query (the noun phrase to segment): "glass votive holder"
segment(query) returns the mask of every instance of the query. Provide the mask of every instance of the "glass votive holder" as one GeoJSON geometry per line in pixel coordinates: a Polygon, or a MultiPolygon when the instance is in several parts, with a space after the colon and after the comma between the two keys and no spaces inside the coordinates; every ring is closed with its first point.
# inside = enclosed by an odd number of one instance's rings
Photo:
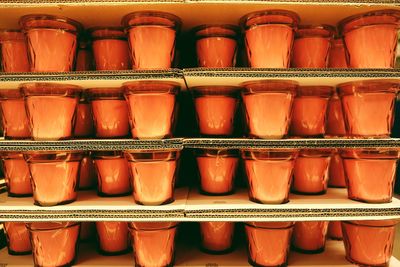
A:
{"type": "Polygon", "coordinates": [[[345,172],[344,171],[343,160],[340,154],[337,150],[334,150],[332,154],[329,169],[329,178],[328,185],[329,187],[340,188],[345,188],[346,186],[345,172]]]}
{"type": "Polygon", "coordinates": [[[283,80],[259,80],[261,81],[247,82],[240,85],[245,88],[242,92],[242,97],[249,136],[259,138],[280,139],[287,135],[292,114],[292,107],[298,85],[296,82],[283,80]]]}
{"type": "Polygon", "coordinates": [[[263,204],[281,204],[289,202],[289,194],[292,178],[293,171],[295,164],[295,160],[298,154],[298,151],[288,150],[259,149],[255,150],[242,150],[242,158],[243,160],[249,187],[249,198],[251,201],[263,204]]]}
{"type": "Polygon", "coordinates": [[[330,49],[328,59],[328,68],[348,68],[345,49],[342,37],[337,37],[333,39],[332,38],[330,45],[330,49]]]}
{"type": "Polygon", "coordinates": [[[78,243],[80,228],[80,223],[76,222],[34,222],[28,223],[26,225],[30,233],[34,264],[36,266],[70,266],[74,264],[77,256],[79,241],[78,243]]]}
{"type": "Polygon", "coordinates": [[[317,150],[307,149],[305,150],[301,150],[297,159],[296,160],[294,168],[293,177],[292,192],[299,194],[314,195],[325,194],[327,190],[328,184],[328,173],[331,157],[331,150],[317,150]]]}
{"type": "Polygon", "coordinates": [[[329,221],[328,232],[328,236],[330,239],[337,240],[342,240],[343,238],[342,230],[341,221],[331,221],[330,223],[329,221]]]}
{"type": "Polygon", "coordinates": [[[98,195],[103,197],[120,196],[125,196],[131,194],[132,190],[132,185],[130,179],[128,162],[127,162],[122,151],[96,151],[98,152],[93,152],[92,156],[94,161],[97,175],[98,179],[98,195]]]}
{"type": "Polygon", "coordinates": [[[0,59],[1,57],[0,66],[0,71],[7,72],[29,72],[30,68],[27,53],[27,48],[24,34],[18,30],[8,30],[2,29],[0,32],[0,59]]]}
{"type": "Polygon", "coordinates": [[[294,228],[292,244],[293,247],[296,251],[309,254],[320,253],[324,251],[325,247],[329,221],[308,221],[306,222],[296,222],[294,228]]]}
{"type": "Polygon", "coordinates": [[[233,241],[235,226],[235,222],[200,222],[201,248],[205,252],[211,254],[223,254],[228,253],[233,250],[233,241]]]}
{"type": "Polygon", "coordinates": [[[91,189],[95,187],[97,183],[97,177],[95,169],[94,162],[91,156],[91,152],[87,152],[83,154],[83,157],[81,161],[80,171],[79,176],[80,174],[79,183],[79,190],[86,190],[91,189]]]}
{"type": "Polygon", "coordinates": [[[33,72],[64,72],[73,71],[78,41],[78,35],[82,30],[82,25],[78,22],[68,18],[60,16],[47,15],[41,14],[33,14],[21,17],[19,23],[22,29],[25,34],[28,46],[28,57],[30,64],[30,70],[33,72]]]}
{"type": "Polygon", "coordinates": [[[174,191],[177,167],[180,153],[180,150],[134,150],[130,151],[126,151],[125,156],[128,161],[132,180],[133,192],[133,196],[136,203],[142,205],[162,205],[170,203],[174,201],[174,191]]]}
{"type": "Polygon", "coordinates": [[[222,68],[235,67],[236,62],[237,42],[239,34],[239,29],[236,25],[220,24],[210,24],[208,25],[201,25],[194,28],[193,30],[196,40],[196,50],[198,66],[200,67],[215,68],[222,68]]]}
{"type": "Polygon", "coordinates": [[[248,260],[251,265],[256,266],[287,266],[289,252],[294,223],[292,222],[248,222],[244,225],[248,243],[248,260]]]}
{"type": "Polygon", "coordinates": [[[335,92],[329,100],[328,107],[326,113],[326,126],[325,137],[328,138],[335,138],[346,137],[347,134],[341,101],[339,97],[335,92]]]}
{"type": "Polygon", "coordinates": [[[87,92],[88,91],[83,91],[81,98],[77,106],[76,114],[76,118],[74,130],[74,137],[83,138],[89,138],[94,136],[94,126],[93,115],[91,105],[88,99],[87,92]]]}
{"type": "Polygon", "coordinates": [[[338,25],[344,40],[348,59],[349,68],[394,68],[400,21],[400,12],[397,10],[375,10],[349,17],[342,20],[338,25]]]}
{"type": "Polygon", "coordinates": [[[8,196],[13,197],[25,197],[32,196],[31,175],[30,176],[28,165],[25,160],[22,153],[16,152],[1,152],[0,155],[2,162],[4,171],[6,186],[7,186],[8,196]]]}
{"type": "Polygon", "coordinates": [[[386,138],[390,136],[394,120],[394,115],[395,99],[400,87],[400,80],[366,80],[362,81],[350,82],[338,85],[339,94],[341,99],[346,126],[347,132],[351,137],[362,138],[386,138]]]}
{"type": "Polygon", "coordinates": [[[349,199],[370,203],[387,203],[391,202],[394,188],[394,184],[397,165],[400,154],[400,150],[380,149],[350,149],[341,151],[341,156],[343,160],[349,199]]]}
{"type": "Polygon", "coordinates": [[[301,137],[323,137],[325,133],[326,115],[329,99],[333,92],[333,87],[327,86],[299,86],[296,97],[293,104],[293,111],[290,132],[292,136],[301,137]]]}
{"type": "Polygon", "coordinates": [[[31,254],[32,251],[30,239],[28,230],[23,222],[4,222],[4,226],[7,243],[8,255],[24,255],[31,254]]]}
{"type": "Polygon", "coordinates": [[[130,222],[129,226],[135,261],[136,266],[173,266],[175,250],[175,235],[176,237],[178,222],[130,222]]]}
{"type": "Polygon", "coordinates": [[[193,94],[194,102],[199,129],[200,134],[206,136],[230,136],[233,134],[234,130],[235,115],[239,105],[240,87],[228,86],[202,86],[191,88],[193,94]]]}
{"type": "Polygon", "coordinates": [[[25,104],[27,111],[28,120],[30,124],[31,133],[33,140],[53,140],[68,139],[72,138],[76,115],[76,111],[82,90],[80,87],[72,85],[48,83],[24,83],[20,87],[25,99],[25,104]]]}
{"type": "Polygon", "coordinates": [[[26,112],[25,102],[20,90],[16,89],[5,89],[0,91],[0,102],[2,119],[2,123],[5,139],[29,139],[31,136],[28,118],[26,112]]]}
{"type": "Polygon", "coordinates": [[[79,181],[78,182],[80,164],[82,157],[82,152],[78,151],[36,151],[34,152],[27,152],[23,155],[28,164],[31,176],[34,204],[41,206],[52,206],[65,204],[73,202],[76,200],[79,181]]]}
{"type": "Polygon", "coordinates": [[[88,96],[91,104],[95,129],[97,138],[121,138],[129,136],[129,123],[128,106],[124,98],[123,88],[93,88],[88,90],[88,96]]]}
{"type": "Polygon", "coordinates": [[[127,222],[118,222],[108,221],[106,222],[96,222],[97,235],[98,241],[98,247],[100,254],[111,256],[118,255],[127,254],[130,250],[129,231],[127,222]]]}
{"type": "Polygon", "coordinates": [[[177,105],[176,96],[179,93],[180,85],[174,82],[152,81],[140,81],[138,82],[128,82],[123,85],[125,92],[125,97],[128,103],[132,136],[134,139],[159,139],[172,137],[174,128],[177,105]]]}
{"type": "Polygon", "coordinates": [[[155,11],[141,11],[128,14],[122,18],[122,23],[127,33],[131,55],[133,69],[166,69],[170,68],[174,57],[176,38],[177,32],[179,31],[181,24],[181,19],[170,13],[155,11]]]}
{"type": "Polygon", "coordinates": [[[292,59],[291,63],[292,67],[297,68],[326,68],[327,66],[330,47],[330,43],[336,30],[333,26],[327,25],[320,25],[314,26],[308,25],[306,26],[300,26],[296,31],[292,54],[292,59]]]}
{"type": "Polygon", "coordinates": [[[237,150],[221,149],[204,149],[195,151],[196,160],[199,172],[200,184],[200,192],[206,195],[224,195],[231,194],[234,190],[234,182],[239,161],[239,156],[237,150]]]}
{"type": "Polygon", "coordinates": [[[368,220],[364,221],[346,221],[342,222],[343,239],[346,253],[346,259],[352,263],[361,266],[388,266],[388,264],[392,255],[396,230],[396,226],[398,220],[368,220]]]}
{"type": "Polygon", "coordinates": [[[128,41],[125,33],[123,27],[95,27],[88,29],[91,35],[92,41],[92,47],[96,69],[97,70],[126,70],[131,68],[130,63],[130,58],[128,41]]]}
{"type": "Polygon", "coordinates": [[[92,241],[95,236],[96,232],[96,227],[95,222],[81,222],[79,237],[79,239],[80,243],[84,242],[88,242],[92,241]]]}
{"type": "Polygon", "coordinates": [[[90,38],[88,33],[85,31],[80,35],[79,40],[79,46],[77,52],[76,60],[75,65],[75,71],[90,71],[95,69],[94,64],[93,52],[92,51],[90,38]]]}
{"type": "Polygon", "coordinates": [[[300,19],[296,13],[284,10],[264,10],[250,13],[244,16],[240,19],[240,23],[244,31],[244,35],[249,64],[252,68],[288,68],[290,64],[291,53],[295,32],[300,19]]]}

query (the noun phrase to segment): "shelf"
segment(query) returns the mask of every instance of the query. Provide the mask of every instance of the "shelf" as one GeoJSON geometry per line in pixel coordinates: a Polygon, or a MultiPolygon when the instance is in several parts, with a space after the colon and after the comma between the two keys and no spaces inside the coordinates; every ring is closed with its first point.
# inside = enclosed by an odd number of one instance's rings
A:
{"type": "MultiPolygon", "coordinates": [[[[239,248],[228,254],[222,255],[212,255],[203,253],[198,248],[189,245],[184,247],[178,245],[175,262],[174,266],[250,266],[247,260],[247,254],[244,246],[239,248]]],[[[344,256],[344,247],[342,241],[328,241],[324,252],[320,254],[302,254],[295,252],[290,252],[288,266],[298,267],[319,266],[330,266],[341,267],[354,266],[347,261],[344,256]]],[[[133,253],[117,256],[102,256],[95,251],[94,245],[90,244],[84,244],[80,246],[80,252],[78,255],[76,266],[83,266],[87,267],[92,266],[134,266],[133,253]]],[[[6,249],[0,250],[0,264],[5,264],[8,266],[32,266],[33,262],[32,255],[20,256],[9,256],[6,249]]],[[[400,267],[400,262],[392,256],[389,267],[400,267]]]]}

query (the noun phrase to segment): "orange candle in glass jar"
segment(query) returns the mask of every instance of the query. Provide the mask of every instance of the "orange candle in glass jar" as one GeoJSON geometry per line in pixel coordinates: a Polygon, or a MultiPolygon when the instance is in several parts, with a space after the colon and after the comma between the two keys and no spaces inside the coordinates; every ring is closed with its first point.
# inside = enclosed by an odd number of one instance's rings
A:
{"type": "Polygon", "coordinates": [[[328,237],[334,240],[342,240],[343,238],[342,230],[341,221],[331,221],[330,223],[329,221],[328,232],[328,237]]]}
{"type": "Polygon", "coordinates": [[[331,46],[329,54],[328,63],[328,68],[348,68],[346,56],[346,53],[343,41],[344,40],[340,37],[331,40],[331,46]]]}
{"type": "Polygon", "coordinates": [[[19,89],[5,89],[0,91],[0,101],[2,120],[4,134],[6,139],[27,139],[31,137],[28,118],[26,112],[25,102],[21,93],[19,89]]]}
{"type": "Polygon", "coordinates": [[[0,70],[4,72],[29,72],[30,69],[28,59],[27,52],[27,48],[24,34],[17,30],[0,30],[0,49],[1,66],[0,70]]]}
{"type": "Polygon", "coordinates": [[[329,177],[328,186],[330,187],[345,188],[346,186],[345,175],[343,163],[343,159],[341,157],[339,152],[337,151],[336,151],[332,154],[329,169],[329,177]]]}
{"type": "Polygon", "coordinates": [[[320,253],[324,251],[328,227],[329,222],[325,221],[308,221],[306,222],[296,222],[294,228],[292,246],[298,251],[304,253],[320,253]]]}
{"type": "Polygon", "coordinates": [[[91,47],[91,44],[89,40],[88,34],[85,32],[85,33],[80,35],[79,46],[77,53],[75,67],[75,71],[89,71],[94,70],[93,55],[91,47]]]}
{"type": "Polygon", "coordinates": [[[201,245],[203,250],[208,253],[215,254],[221,254],[228,253],[232,248],[233,237],[234,235],[235,223],[231,222],[200,222],[201,245]]]}
{"type": "Polygon", "coordinates": [[[244,88],[242,93],[242,97],[249,135],[253,137],[264,138],[269,138],[280,139],[287,135],[292,114],[292,107],[298,84],[292,81],[278,80],[262,80],[260,81],[249,82],[241,84],[244,88]]]}
{"type": "Polygon", "coordinates": [[[127,31],[130,50],[131,51],[132,65],[132,69],[165,69],[170,68],[173,60],[176,40],[176,36],[181,24],[181,20],[176,16],[170,13],[154,11],[141,11],[128,14],[122,19],[122,23],[127,31]]]}
{"type": "Polygon", "coordinates": [[[99,245],[98,243],[100,253],[104,255],[120,255],[129,252],[129,247],[130,243],[129,238],[128,222],[96,222],[96,226],[98,239],[99,245]]]}
{"type": "Polygon", "coordinates": [[[95,170],[94,162],[91,156],[91,152],[88,152],[84,154],[84,155],[81,162],[80,173],[79,184],[79,188],[80,190],[84,190],[93,188],[96,184],[97,182],[97,178],[95,170]]]}
{"type": "Polygon", "coordinates": [[[111,151],[107,152],[94,152],[93,157],[96,169],[98,180],[98,196],[120,196],[129,195],[132,190],[132,186],[130,181],[129,170],[128,164],[122,152],[120,151],[111,151]]]}
{"type": "Polygon", "coordinates": [[[78,35],[82,30],[82,25],[78,22],[68,18],[59,16],[34,14],[21,17],[19,23],[26,36],[28,47],[28,56],[30,63],[30,70],[33,72],[63,72],[72,71],[74,67],[77,47],[77,41],[78,35]]]}
{"type": "Polygon", "coordinates": [[[90,102],[88,101],[88,97],[86,91],[84,91],[80,100],[77,106],[76,116],[76,120],[74,130],[74,137],[78,137],[82,138],[87,137],[92,137],[94,134],[94,126],[92,110],[90,102]]]}
{"type": "Polygon", "coordinates": [[[284,10],[265,10],[263,11],[258,11],[248,14],[241,18],[240,22],[245,31],[245,43],[250,67],[257,68],[288,68],[290,64],[291,51],[295,33],[295,30],[300,19],[296,13],[284,10]]]}
{"type": "Polygon", "coordinates": [[[28,230],[23,222],[4,222],[4,226],[7,242],[8,253],[11,255],[21,255],[30,254],[32,251],[29,234],[28,230]]]}
{"type": "Polygon", "coordinates": [[[345,123],[342,106],[341,101],[337,94],[336,95],[336,91],[331,98],[330,98],[327,110],[326,126],[326,130],[325,137],[342,137],[346,136],[347,133],[345,123]]]}
{"type": "Polygon", "coordinates": [[[32,196],[31,176],[30,175],[28,165],[24,159],[23,154],[16,152],[1,152],[1,157],[3,165],[6,183],[8,192],[8,196],[15,197],[23,197],[32,196]]]}
{"type": "Polygon", "coordinates": [[[80,232],[80,236],[79,238],[80,242],[90,242],[95,235],[96,228],[95,230],[95,223],[93,222],[81,222],[80,232]]]}

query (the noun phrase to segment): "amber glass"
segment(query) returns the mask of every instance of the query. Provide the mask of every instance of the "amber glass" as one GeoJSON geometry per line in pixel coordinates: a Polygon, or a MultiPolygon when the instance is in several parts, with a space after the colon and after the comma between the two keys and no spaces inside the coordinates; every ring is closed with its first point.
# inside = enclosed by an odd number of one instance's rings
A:
{"type": "Polygon", "coordinates": [[[329,178],[328,185],[329,187],[344,188],[346,187],[346,182],[344,169],[343,160],[340,154],[336,149],[332,154],[329,169],[329,178]]]}
{"type": "Polygon", "coordinates": [[[79,236],[80,243],[85,242],[91,242],[92,240],[93,237],[94,239],[96,232],[96,227],[95,222],[81,222],[80,233],[80,238],[79,236]]]}
{"type": "Polygon", "coordinates": [[[348,68],[347,62],[345,49],[344,45],[343,40],[340,36],[339,38],[332,39],[331,44],[330,53],[329,51],[328,66],[330,68],[348,68]]]}
{"type": "Polygon", "coordinates": [[[77,106],[76,116],[76,120],[74,130],[74,137],[85,138],[89,138],[94,136],[94,131],[95,133],[94,126],[93,115],[91,105],[89,101],[88,100],[87,91],[84,91],[80,100],[77,106]]]}
{"type": "Polygon", "coordinates": [[[249,263],[254,266],[287,266],[288,257],[294,222],[249,222],[245,224],[245,231],[247,236],[248,246],[248,253],[249,263]]]}
{"type": "Polygon", "coordinates": [[[241,25],[245,32],[244,40],[246,47],[248,59],[250,67],[261,68],[288,68],[290,65],[291,52],[296,28],[300,19],[296,13],[284,10],[265,10],[261,11],[257,11],[246,15],[241,18],[241,25]]]}
{"type": "Polygon", "coordinates": [[[287,135],[292,114],[292,107],[298,84],[294,81],[276,80],[260,80],[262,81],[247,82],[240,85],[245,88],[242,93],[242,97],[245,113],[247,123],[248,133],[251,137],[280,139],[287,135]]]}
{"type": "Polygon", "coordinates": [[[23,222],[4,222],[4,226],[7,242],[8,253],[11,255],[21,255],[30,254],[32,251],[29,234],[28,230],[23,222]]]}
{"type": "Polygon", "coordinates": [[[305,253],[320,253],[324,251],[329,222],[325,221],[309,221],[305,222],[296,222],[294,227],[293,238],[292,244],[294,249],[300,252],[305,253]]]}
{"type": "Polygon", "coordinates": [[[337,240],[342,240],[343,238],[342,230],[341,221],[331,221],[330,223],[329,221],[328,232],[328,236],[330,239],[337,240]]]}
{"type": "Polygon", "coordinates": [[[72,138],[75,123],[76,111],[82,89],[80,87],[72,85],[48,83],[24,83],[20,87],[25,99],[25,104],[30,125],[31,133],[33,140],[53,140],[68,139],[72,138]]]}
{"type": "Polygon", "coordinates": [[[229,253],[233,249],[232,245],[234,233],[235,226],[235,222],[200,222],[201,247],[203,251],[207,253],[214,254],[222,254],[229,253]]]}
{"type": "Polygon", "coordinates": [[[191,88],[193,93],[194,101],[199,129],[201,135],[210,136],[230,136],[233,134],[235,117],[239,104],[240,91],[240,87],[226,86],[202,86],[191,88]]]}
{"type": "Polygon", "coordinates": [[[82,30],[82,25],[78,22],[65,17],[40,14],[34,14],[21,17],[19,23],[25,34],[28,46],[28,57],[30,64],[30,70],[33,72],[63,72],[72,71],[74,67],[78,40],[78,35],[82,30]]]}
{"type": "Polygon", "coordinates": [[[135,262],[135,266],[139,267],[156,266],[173,266],[174,261],[175,239],[178,223],[174,222],[131,222],[129,226],[134,254],[135,262]]]}
{"type": "Polygon", "coordinates": [[[170,68],[174,58],[175,50],[176,36],[181,24],[181,20],[176,16],[170,13],[154,11],[141,11],[128,14],[122,18],[122,23],[127,33],[130,47],[133,69],[165,69],[170,68]]]}
{"type": "Polygon", "coordinates": [[[239,161],[238,152],[234,150],[216,149],[207,149],[196,151],[196,159],[199,172],[200,182],[200,191],[205,194],[216,195],[223,195],[232,193],[234,189],[234,181],[239,161]]]}
{"type": "Polygon", "coordinates": [[[335,32],[335,28],[329,25],[319,25],[315,26],[305,25],[299,27],[296,32],[293,46],[291,66],[295,68],[325,68],[327,67],[329,51],[330,51],[330,43],[335,32]]]}
{"type": "Polygon", "coordinates": [[[381,221],[350,221],[342,222],[343,237],[346,254],[346,259],[352,263],[361,266],[388,266],[388,264],[392,255],[395,236],[395,225],[399,222],[395,220],[383,220],[381,221]]]}
{"type": "Polygon", "coordinates": [[[87,32],[85,31],[84,33],[80,35],[79,46],[78,51],[77,49],[77,54],[75,66],[75,71],[90,71],[96,69],[94,68],[94,64],[93,53],[91,47],[91,43],[87,32]]]}
{"type": "Polygon", "coordinates": [[[139,82],[129,82],[124,84],[125,94],[129,109],[131,129],[133,138],[138,139],[159,139],[171,137],[173,134],[177,105],[176,96],[180,89],[180,85],[172,82],[156,81],[141,81],[139,82]]]}
{"type": "Polygon", "coordinates": [[[346,18],[339,23],[339,27],[344,40],[347,53],[349,67],[354,68],[394,68],[396,54],[396,50],[398,38],[398,31],[400,23],[400,12],[397,10],[377,10],[375,11],[371,11],[346,18]]]}
{"type": "Polygon", "coordinates": [[[28,72],[30,71],[27,53],[27,47],[24,34],[18,30],[6,30],[2,29],[4,30],[0,30],[0,71],[7,72],[28,72]]]}
{"type": "Polygon", "coordinates": [[[347,186],[348,188],[348,197],[353,200],[371,203],[387,203],[392,201],[397,163],[400,156],[400,151],[387,149],[366,149],[362,150],[358,149],[352,150],[345,150],[341,152],[343,160],[347,186]]]}
{"type": "Polygon", "coordinates": [[[80,227],[80,223],[76,222],[34,222],[25,224],[29,230],[32,247],[34,264],[36,266],[72,266],[75,262],[78,250],[78,243],[80,227]]]}
{"type": "Polygon", "coordinates": [[[97,235],[99,252],[104,255],[119,255],[127,253],[130,249],[129,237],[128,222],[113,222],[96,222],[97,235]]]}
{"type": "Polygon", "coordinates": [[[394,113],[395,101],[400,85],[400,80],[365,80],[363,81],[351,82],[338,85],[339,93],[341,99],[346,126],[349,135],[353,137],[364,138],[385,138],[390,136],[394,120],[394,113]]]}
{"type": "Polygon", "coordinates": [[[26,160],[28,163],[32,180],[33,196],[35,204],[41,206],[52,206],[70,203],[76,200],[77,196],[79,171],[82,157],[82,153],[78,151],[70,152],[72,151],[54,151],[52,152],[48,151],[46,152],[28,152],[24,155],[26,160]]]}
{"type": "Polygon", "coordinates": [[[114,196],[120,196],[129,195],[132,191],[132,185],[130,181],[129,168],[128,163],[124,156],[123,152],[119,151],[106,151],[104,152],[93,152],[93,158],[95,165],[97,175],[98,179],[98,195],[103,197],[114,196]]]}
{"type": "Polygon", "coordinates": [[[251,201],[264,204],[281,204],[289,201],[289,194],[295,160],[297,156],[297,151],[271,150],[243,150],[242,155],[249,186],[249,197],[251,201]]]}
{"type": "Polygon", "coordinates": [[[94,163],[94,161],[91,156],[92,152],[85,152],[81,161],[80,172],[79,186],[79,190],[84,190],[91,189],[95,187],[97,183],[97,177],[95,168],[94,163]]]}
{"type": "Polygon", "coordinates": [[[325,137],[331,138],[336,137],[343,137],[347,135],[345,123],[342,106],[341,101],[339,97],[335,92],[332,96],[329,101],[327,110],[326,127],[325,137]]]}
{"type": "Polygon", "coordinates": [[[6,187],[7,185],[8,196],[13,197],[23,197],[32,196],[31,176],[30,175],[28,165],[25,160],[22,153],[14,152],[4,152],[0,154],[2,162],[5,176],[6,187]]]}

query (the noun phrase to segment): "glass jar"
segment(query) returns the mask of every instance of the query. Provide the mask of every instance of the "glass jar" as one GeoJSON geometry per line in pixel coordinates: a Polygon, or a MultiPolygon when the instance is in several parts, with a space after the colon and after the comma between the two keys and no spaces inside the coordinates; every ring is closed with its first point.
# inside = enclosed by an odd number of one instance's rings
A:
{"type": "Polygon", "coordinates": [[[207,253],[214,254],[223,254],[228,253],[233,250],[233,239],[234,235],[235,223],[233,222],[200,222],[201,247],[203,251],[207,253]]]}
{"type": "Polygon", "coordinates": [[[97,235],[98,241],[98,248],[100,253],[104,255],[110,256],[126,254],[130,251],[130,248],[128,224],[127,222],[118,222],[109,221],[105,222],[96,222],[97,235]]]}
{"type": "Polygon", "coordinates": [[[7,243],[8,255],[22,255],[31,254],[32,250],[29,234],[28,230],[23,222],[3,222],[7,243]]]}
{"type": "Polygon", "coordinates": [[[31,175],[30,176],[28,165],[24,159],[23,154],[18,152],[2,152],[0,154],[3,165],[5,180],[9,197],[25,197],[32,196],[31,175]]]}
{"type": "Polygon", "coordinates": [[[328,236],[330,239],[337,240],[342,240],[343,238],[342,230],[341,221],[331,221],[330,223],[329,221],[328,232],[328,236]]]}
{"type": "Polygon", "coordinates": [[[1,65],[0,70],[4,72],[29,72],[30,68],[28,60],[27,52],[27,48],[24,34],[18,30],[7,29],[9,30],[2,29],[0,32],[0,51],[1,65]]]}
{"type": "Polygon", "coordinates": [[[348,68],[347,60],[346,57],[346,53],[342,37],[337,37],[333,39],[332,38],[330,46],[331,45],[329,53],[328,62],[328,68],[348,68]]]}
{"type": "Polygon", "coordinates": [[[296,222],[294,227],[293,236],[293,240],[292,244],[295,250],[304,253],[311,254],[324,252],[329,222],[325,221],[307,221],[305,222],[296,222]]]}
{"type": "Polygon", "coordinates": [[[94,136],[94,126],[93,115],[91,105],[88,99],[87,90],[83,91],[82,96],[77,106],[76,116],[76,120],[74,130],[74,137],[84,138],[88,138],[94,136]]]}
{"type": "Polygon", "coordinates": [[[92,152],[85,152],[83,156],[81,163],[80,171],[79,186],[79,190],[86,190],[91,189],[95,187],[97,183],[97,177],[95,169],[94,162],[91,156],[92,152]]]}
{"type": "Polygon", "coordinates": [[[94,67],[94,63],[93,54],[91,46],[91,41],[89,35],[85,30],[79,37],[79,46],[77,52],[76,60],[75,65],[75,71],[90,71],[95,69],[94,67]]]}

